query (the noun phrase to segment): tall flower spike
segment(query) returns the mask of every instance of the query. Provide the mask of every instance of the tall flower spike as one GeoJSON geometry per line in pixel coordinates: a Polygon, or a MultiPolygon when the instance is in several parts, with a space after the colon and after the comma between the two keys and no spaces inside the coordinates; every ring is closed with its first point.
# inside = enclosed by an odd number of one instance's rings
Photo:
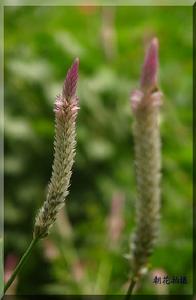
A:
{"type": "Polygon", "coordinates": [[[65,199],[68,194],[68,189],[72,172],[72,167],[75,155],[76,137],[76,119],[79,107],[76,92],[78,76],[79,59],[76,59],[71,67],[68,71],[63,87],[62,93],[56,97],[54,112],[55,112],[55,131],[54,154],[53,170],[50,182],[48,188],[47,197],[36,218],[34,230],[34,237],[43,238],[48,234],[50,228],[55,222],[58,212],[65,203],[65,199]]]}
{"type": "Polygon", "coordinates": [[[134,117],[134,123],[133,132],[134,136],[135,164],[138,199],[136,203],[136,227],[132,238],[131,247],[131,260],[133,277],[137,278],[148,263],[148,259],[153,249],[158,232],[160,203],[160,180],[161,158],[160,134],[158,121],[159,111],[162,95],[158,88],[157,83],[158,61],[158,41],[155,37],[151,42],[151,43],[146,55],[141,77],[141,85],[139,90],[135,90],[131,95],[131,104],[134,117]]]}

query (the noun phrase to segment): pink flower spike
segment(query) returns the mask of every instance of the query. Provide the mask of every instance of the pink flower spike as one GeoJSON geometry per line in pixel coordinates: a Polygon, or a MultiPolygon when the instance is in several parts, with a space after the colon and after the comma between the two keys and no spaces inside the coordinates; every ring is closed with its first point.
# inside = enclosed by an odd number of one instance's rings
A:
{"type": "Polygon", "coordinates": [[[141,78],[141,89],[145,91],[146,90],[152,89],[156,87],[157,83],[158,62],[158,46],[159,48],[158,40],[157,38],[153,38],[151,41],[150,45],[146,53],[146,55],[143,67],[141,78]]]}
{"type": "Polygon", "coordinates": [[[79,59],[80,58],[76,58],[70,69],[68,70],[66,78],[64,82],[63,91],[63,95],[68,102],[71,98],[72,98],[76,96],[76,92],[78,77],[79,59]]]}
{"type": "Polygon", "coordinates": [[[47,196],[36,217],[34,229],[34,237],[43,238],[47,236],[51,227],[55,222],[58,213],[65,203],[66,198],[69,192],[70,180],[72,172],[72,168],[76,152],[75,148],[76,146],[76,120],[79,107],[79,99],[76,94],[78,75],[79,60],[76,59],[67,73],[64,83],[62,93],[57,96],[54,107],[55,115],[55,130],[54,153],[54,160],[52,168],[52,174],[48,188],[47,196]]]}

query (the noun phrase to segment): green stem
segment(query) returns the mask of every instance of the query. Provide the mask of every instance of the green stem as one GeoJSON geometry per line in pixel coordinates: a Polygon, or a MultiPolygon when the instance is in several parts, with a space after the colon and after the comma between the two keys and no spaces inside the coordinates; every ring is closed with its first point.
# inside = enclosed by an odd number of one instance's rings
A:
{"type": "Polygon", "coordinates": [[[127,293],[125,297],[125,300],[127,300],[131,299],[131,296],[136,283],[136,279],[133,278],[130,283],[127,293]]]}
{"type": "Polygon", "coordinates": [[[30,255],[35,245],[39,239],[40,238],[33,238],[29,246],[23,255],[18,264],[13,272],[11,276],[7,282],[4,287],[4,293],[6,292],[9,287],[15,279],[17,275],[23,266],[27,259],[30,255]]]}

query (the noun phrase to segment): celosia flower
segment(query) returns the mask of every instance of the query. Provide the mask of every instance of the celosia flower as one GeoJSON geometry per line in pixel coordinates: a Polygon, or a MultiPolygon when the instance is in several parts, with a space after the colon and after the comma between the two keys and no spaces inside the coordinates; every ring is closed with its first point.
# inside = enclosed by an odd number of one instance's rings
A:
{"type": "Polygon", "coordinates": [[[56,97],[54,112],[55,112],[55,127],[54,158],[52,176],[48,188],[47,198],[46,199],[36,218],[34,232],[34,237],[42,238],[46,236],[50,228],[56,220],[57,214],[65,202],[65,199],[68,194],[68,189],[72,172],[72,167],[75,155],[76,137],[76,118],[79,107],[76,92],[78,76],[79,59],[76,59],[71,67],[68,71],[63,87],[62,93],[56,97]]]}
{"type": "Polygon", "coordinates": [[[158,62],[158,41],[155,37],[151,42],[150,46],[147,52],[142,72],[140,89],[134,91],[131,95],[131,104],[134,117],[134,126],[133,131],[134,135],[135,157],[135,163],[136,175],[138,198],[136,204],[136,228],[132,239],[131,248],[131,261],[133,274],[137,277],[141,273],[143,268],[148,263],[148,259],[153,249],[156,238],[159,223],[160,195],[160,171],[161,167],[160,146],[160,134],[158,120],[159,110],[161,103],[161,93],[158,88],[157,82],[158,62]]]}

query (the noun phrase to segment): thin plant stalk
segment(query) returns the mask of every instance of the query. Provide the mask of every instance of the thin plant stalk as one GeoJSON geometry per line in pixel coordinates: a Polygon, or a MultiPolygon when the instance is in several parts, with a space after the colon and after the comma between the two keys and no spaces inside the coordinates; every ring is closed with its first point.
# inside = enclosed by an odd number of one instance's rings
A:
{"type": "Polygon", "coordinates": [[[131,296],[132,294],[137,281],[136,279],[132,278],[132,279],[129,285],[126,296],[125,295],[125,300],[127,300],[131,299],[131,296]]]}
{"type": "Polygon", "coordinates": [[[12,284],[16,277],[19,272],[23,267],[28,258],[31,254],[33,250],[39,239],[37,238],[33,238],[30,244],[23,255],[18,264],[13,272],[11,276],[7,282],[4,287],[4,294],[10,286],[12,284]]]}

